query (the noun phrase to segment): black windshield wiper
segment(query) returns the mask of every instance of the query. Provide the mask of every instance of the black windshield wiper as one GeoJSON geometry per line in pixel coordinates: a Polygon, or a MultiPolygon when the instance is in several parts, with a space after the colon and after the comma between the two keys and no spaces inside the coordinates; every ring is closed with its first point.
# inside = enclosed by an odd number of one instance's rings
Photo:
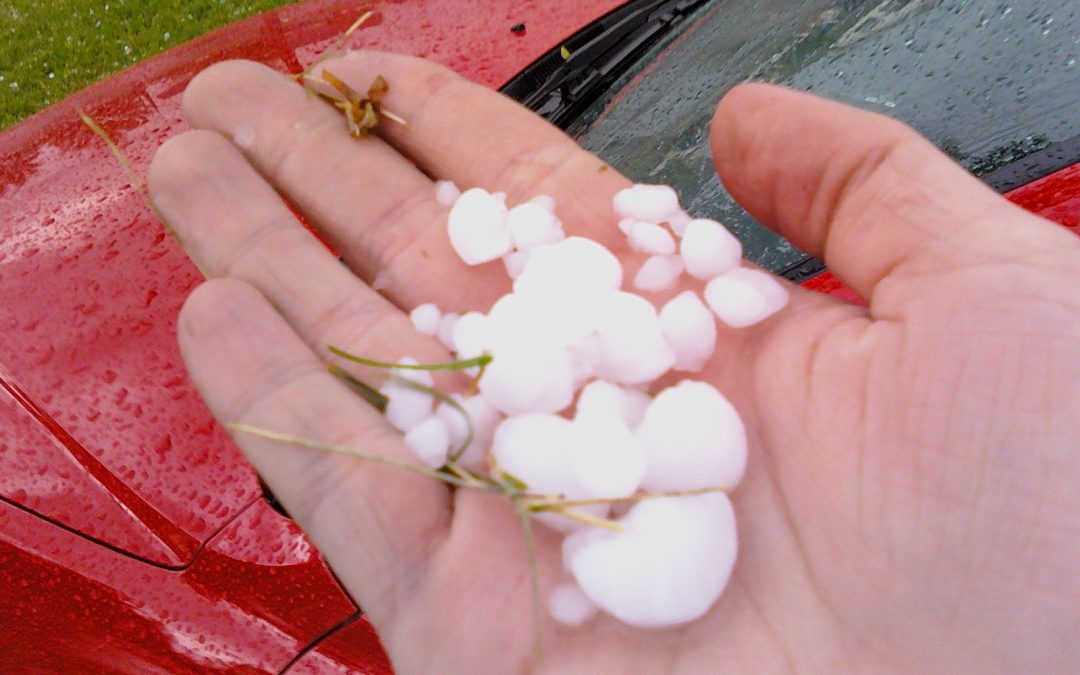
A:
{"type": "Polygon", "coordinates": [[[565,128],[583,109],[599,97],[615,79],[636,62],[640,56],[706,0],[635,0],[609,13],[546,54],[508,82],[501,91],[558,125],[565,128]]]}

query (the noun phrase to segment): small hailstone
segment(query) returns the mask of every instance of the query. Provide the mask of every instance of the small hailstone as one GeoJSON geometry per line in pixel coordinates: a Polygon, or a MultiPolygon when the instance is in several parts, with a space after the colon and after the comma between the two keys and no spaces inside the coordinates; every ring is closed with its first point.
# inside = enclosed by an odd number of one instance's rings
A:
{"type": "Polygon", "coordinates": [[[453,332],[457,322],[460,318],[459,314],[451,312],[442,316],[435,334],[441,343],[449,350],[453,351],[454,347],[453,340],[453,332]]]}
{"type": "Polygon", "coordinates": [[[391,381],[380,388],[380,392],[387,397],[387,404],[385,410],[385,416],[389,423],[400,431],[407,432],[422,422],[432,414],[432,399],[430,394],[410,388],[391,381]]]}
{"type": "Polygon", "coordinates": [[[696,219],[689,222],[680,244],[680,252],[685,263],[688,275],[707,281],[739,267],[742,254],[742,246],[738,239],[717,221],[706,219],[696,219]]]}
{"type": "Polygon", "coordinates": [[[675,234],[681,237],[685,234],[685,231],[692,220],[692,218],[684,209],[680,209],[672,215],[668,217],[667,222],[675,234]]]}
{"type": "Polygon", "coordinates": [[[719,319],[728,325],[737,328],[747,327],[763,320],[783,308],[789,300],[789,293],[775,277],[763,271],[749,268],[736,268],[714,279],[707,284],[704,294],[707,303],[719,319]]]}
{"type": "Polygon", "coordinates": [[[448,216],[448,232],[451,244],[455,251],[466,264],[476,265],[499,258],[511,250],[512,246],[510,235],[505,225],[505,207],[495,196],[480,188],[475,188],[465,191],[454,203],[448,216]]]}
{"type": "Polygon", "coordinates": [[[450,446],[447,428],[443,421],[433,416],[429,416],[408,430],[404,436],[404,444],[421,462],[432,468],[437,468],[445,464],[450,446]]]}
{"type": "Polygon", "coordinates": [[[741,479],[746,465],[747,441],[745,429],[737,412],[730,402],[711,385],[697,381],[685,380],[662,391],[653,399],[636,433],[648,454],[648,471],[642,483],[643,488],[653,491],[664,491],[717,487],[734,488],[741,479]]]}
{"type": "Polygon", "coordinates": [[[507,216],[507,225],[514,247],[520,250],[526,250],[539,245],[555,243],[564,238],[560,222],[551,211],[536,203],[528,202],[517,206],[510,210],[507,216]]]}
{"type": "Polygon", "coordinates": [[[674,286],[684,269],[684,265],[680,256],[668,255],[653,255],[647,259],[635,276],[633,286],[639,290],[657,292],[667,290],[674,286]]]}
{"type": "Polygon", "coordinates": [[[626,413],[626,389],[602,380],[595,380],[582,388],[577,401],[575,419],[596,418],[611,418],[624,420],[626,413]]]}
{"type": "Polygon", "coordinates": [[[630,220],[626,232],[630,246],[635,250],[645,253],[659,255],[673,255],[676,249],[674,238],[666,229],[654,223],[630,220]]]}
{"type": "Polygon", "coordinates": [[[558,586],[554,589],[549,599],[549,612],[553,619],[565,625],[575,627],[583,624],[594,616],[598,608],[582,591],[575,583],[566,583],[558,586]]]}
{"type": "Polygon", "coordinates": [[[674,354],[662,336],[657,312],[651,303],[637,295],[624,292],[615,292],[606,297],[606,301],[597,308],[596,329],[589,349],[596,376],[618,384],[640,384],[651,381],[666,372],[674,363],[674,354]]]}
{"type": "Polygon", "coordinates": [[[715,318],[695,292],[687,290],[666,303],[659,313],[660,324],[663,335],[676,354],[676,369],[686,371],[700,371],[715,350],[716,334],[715,318]]]}
{"type": "Polygon", "coordinates": [[[666,185],[636,184],[619,192],[613,198],[613,206],[616,213],[622,218],[633,218],[637,220],[656,223],[663,222],[680,210],[677,194],[674,189],[666,185]]]}
{"type": "MultiPolygon", "coordinates": [[[[408,368],[395,368],[390,371],[391,377],[401,380],[406,380],[429,387],[434,386],[434,381],[431,372],[427,370],[408,368]]],[[[404,357],[398,360],[398,365],[415,366],[420,365],[418,361],[411,357],[404,357]]]]}
{"type": "Polygon", "coordinates": [[[445,206],[452,206],[457,199],[461,196],[461,192],[453,181],[445,180],[439,180],[434,183],[436,201],[445,206]]]}
{"type": "Polygon", "coordinates": [[[455,323],[452,329],[452,336],[453,350],[459,359],[466,359],[478,357],[491,347],[491,333],[486,315],[472,311],[461,316],[455,323]]]}
{"type": "Polygon", "coordinates": [[[620,261],[608,249],[594,241],[580,237],[569,237],[557,243],[532,249],[528,262],[521,274],[514,282],[514,293],[538,292],[553,297],[568,297],[579,294],[589,294],[601,291],[618,290],[622,281],[622,269],[620,261]]]}
{"type": "MultiPolygon", "coordinates": [[[[497,410],[482,396],[464,397],[456,393],[452,398],[463,407],[472,424],[473,436],[472,442],[459,460],[460,464],[469,469],[477,470],[484,467],[486,455],[490,449],[495,430],[503,418],[497,410]]],[[[463,444],[468,434],[468,424],[461,411],[445,403],[440,403],[435,412],[435,416],[444,422],[448,430],[450,447],[454,451],[463,444]]]]}
{"type": "Polygon", "coordinates": [[[525,413],[554,413],[569,407],[573,401],[576,380],[573,362],[565,349],[533,347],[504,347],[495,351],[478,385],[480,392],[493,407],[508,415],[517,415],[525,413]]]}
{"type": "Polygon", "coordinates": [[[733,510],[727,496],[720,492],[690,497],[652,499],[639,502],[619,523],[626,529],[622,533],[594,527],[580,530],[564,539],[563,552],[564,560],[586,596],[599,607],[627,624],[642,628],[662,628],[692,621],[704,615],[718,598],[729,580],[737,552],[737,535],[733,510]]]}
{"type": "Polygon", "coordinates": [[[556,202],[553,197],[546,195],[538,195],[529,200],[532,203],[538,204],[549,211],[554,213],[556,209],[556,202]]]}
{"type": "Polygon", "coordinates": [[[529,250],[513,251],[503,256],[503,261],[508,277],[513,280],[518,278],[524,269],[528,261],[530,255],[529,250]]]}
{"type": "Polygon", "coordinates": [[[579,417],[573,421],[575,448],[572,457],[574,476],[588,498],[616,498],[630,496],[637,490],[646,473],[647,457],[645,449],[623,421],[615,417],[579,417]]]}
{"type": "Polygon", "coordinates": [[[409,316],[415,329],[419,332],[428,335],[435,335],[438,330],[442,316],[440,311],[436,305],[432,303],[426,303],[416,307],[411,311],[409,316]]]}

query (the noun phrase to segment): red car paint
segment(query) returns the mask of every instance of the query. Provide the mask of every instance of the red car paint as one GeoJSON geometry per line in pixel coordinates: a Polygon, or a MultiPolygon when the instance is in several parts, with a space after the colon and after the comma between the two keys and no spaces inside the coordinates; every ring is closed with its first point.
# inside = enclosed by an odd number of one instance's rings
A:
{"type": "MultiPolygon", "coordinates": [[[[252,58],[294,73],[320,53],[356,17],[357,4],[340,1],[314,2],[269,13],[216,32],[128,69],[0,135],[0,565],[0,672],[201,672],[214,669],[242,672],[390,672],[375,636],[302,533],[263,500],[254,474],[187,383],[174,342],[175,316],[199,275],[140,202],[104,147],[78,121],[74,108],[82,105],[114,135],[141,174],[160,141],[184,128],[178,114],[179,95],[194,72],[223,58],[252,58]]],[[[377,14],[348,44],[429,56],[488,86],[498,86],[561,39],[621,2],[566,3],[440,2],[369,3],[377,14]],[[518,22],[527,25],[526,33],[510,32],[518,22]]],[[[1075,229],[1080,217],[1080,164],[1013,192],[1013,201],[1075,229]]],[[[853,300],[854,294],[824,274],[806,284],[853,300]]]]}
{"type": "MultiPolygon", "coordinates": [[[[320,637],[358,613],[312,546],[293,524],[267,507],[253,471],[212,418],[188,382],[175,343],[175,319],[182,302],[201,277],[149,213],[106,149],[79,121],[75,110],[82,106],[110,132],[141,175],[161,141],[185,128],[179,116],[180,96],[189,78],[211,62],[246,57],[295,73],[326,49],[360,12],[355,2],[327,0],[272,11],[193,41],[100,82],[0,135],[0,672],[193,672],[214,669],[277,673],[320,637]]],[[[426,1],[368,3],[375,14],[346,44],[428,56],[487,86],[498,86],[564,38],[620,3],[520,3],[504,0],[426,1]],[[521,22],[530,28],[524,36],[509,30],[521,22]]],[[[305,672],[389,672],[371,627],[361,620],[302,660],[305,672]]]]}

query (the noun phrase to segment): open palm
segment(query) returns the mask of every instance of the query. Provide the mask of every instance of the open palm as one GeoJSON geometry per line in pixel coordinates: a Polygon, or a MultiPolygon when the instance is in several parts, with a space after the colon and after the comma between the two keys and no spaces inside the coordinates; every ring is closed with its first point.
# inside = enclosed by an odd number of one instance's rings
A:
{"type": "MultiPolygon", "coordinates": [[[[610,672],[707,672],[799,670],[1060,671],[1080,662],[1080,506],[1080,243],[1063,231],[1005,202],[899,123],[775,87],[751,85],[734,89],[720,105],[711,131],[716,166],[729,189],[757,218],[816,255],[870,301],[866,309],[795,289],[789,307],[752,330],[721,330],[716,354],[703,375],[727,393],[746,420],[751,442],[746,480],[732,496],[740,524],[740,555],[728,589],[707,617],[682,628],[642,632],[602,616],[575,630],[545,621],[543,658],[533,661],[526,557],[517,520],[506,503],[391,468],[242,435],[235,438],[293,516],[304,527],[375,625],[401,673],[610,672]]],[[[486,308],[510,286],[499,263],[468,269],[450,250],[431,177],[507,192],[511,204],[542,193],[554,196],[568,232],[598,239],[634,267],[641,262],[614,227],[611,196],[630,182],[518,105],[432,64],[405,57],[363,52],[323,65],[361,91],[380,73],[391,83],[385,105],[410,123],[383,127],[380,138],[352,141],[339,114],[269,68],[246,62],[221,63],[196,77],[184,97],[185,114],[195,129],[163,145],[150,171],[151,194],[210,280],[193,293],[181,315],[180,342],[191,374],[216,416],[404,458],[400,434],[326,372],[327,343],[377,359],[446,360],[436,340],[415,333],[404,312],[425,301],[451,311],[486,308]],[[346,266],[302,226],[278,195],[284,194],[344,259],[346,266]]],[[[563,577],[557,539],[539,531],[540,586],[548,593],[563,577]]]]}

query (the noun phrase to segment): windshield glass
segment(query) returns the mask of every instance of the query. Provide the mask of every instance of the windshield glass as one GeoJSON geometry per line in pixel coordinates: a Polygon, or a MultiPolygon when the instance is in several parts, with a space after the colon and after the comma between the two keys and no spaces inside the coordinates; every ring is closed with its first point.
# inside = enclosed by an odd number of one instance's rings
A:
{"type": "Polygon", "coordinates": [[[1072,0],[997,2],[894,0],[858,2],[767,0],[731,0],[710,2],[678,33],[656,47],[568,128],[582,143],[635,181],[673,183],[690,212],[720,219],[740,235],[750,259],[776,272],[802,262],[806,256],[759,226],[730,199],[714,175],[708,144],[708,123],[717,101],[731,86],[748,79],[781,83],[906,120],[974,172],[984,174],[1031,153],[1068,147],[1058,164],[1080,161],[1075,150],[1080,132],[1080,4],[1072,0]]]}

